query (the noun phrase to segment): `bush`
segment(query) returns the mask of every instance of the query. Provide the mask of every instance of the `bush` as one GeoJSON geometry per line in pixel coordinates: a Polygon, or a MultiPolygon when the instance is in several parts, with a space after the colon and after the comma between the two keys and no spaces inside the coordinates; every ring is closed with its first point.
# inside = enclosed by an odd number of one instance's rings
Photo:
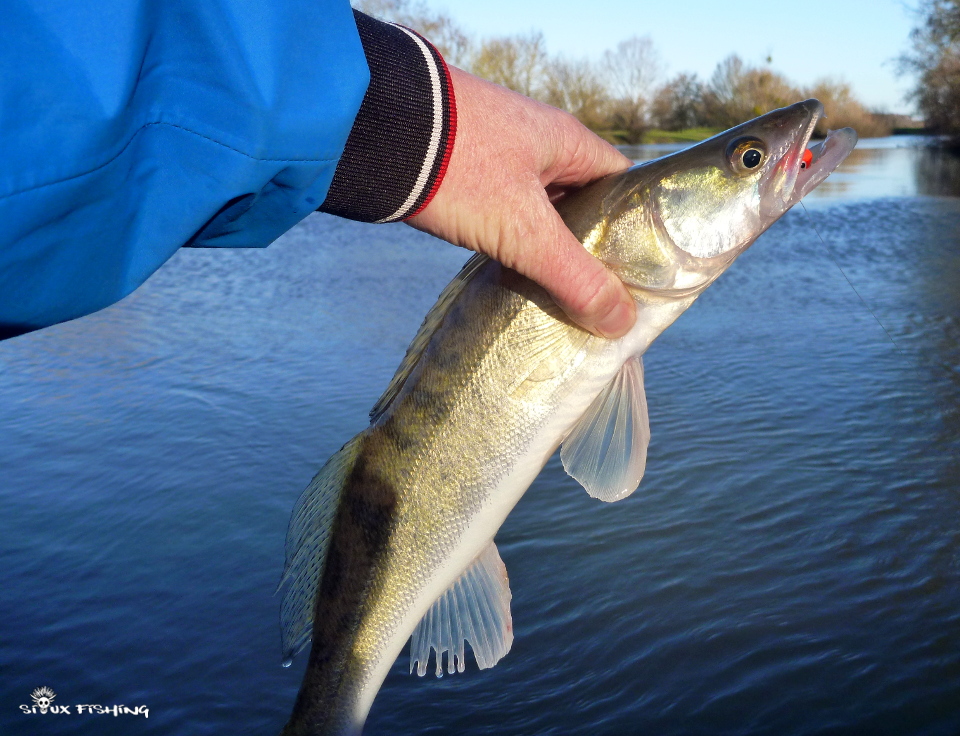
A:
{"type": "Polygon", "coordinates": [[[799,100],[802,94],[782,76],[768,68],[749,67],[736,55],[731,55],[716,66],[705,94],[705,107],[708,124],[728,128],[777,108],[785,106],[799,100]]]}
{"type": "Polygon", "coordinates": [[[843,82],[827,79],[818,80],[813,86],[803,90],[803,96],[816,98],[824,104],[826,117],[818,121],[814,135],[824,138],[829,130],[850,127],[854,128],[860,137],[875,137],[891,135],[889,116],[880,116],[869,111],[855,98],[849,85],[843,82]]]}

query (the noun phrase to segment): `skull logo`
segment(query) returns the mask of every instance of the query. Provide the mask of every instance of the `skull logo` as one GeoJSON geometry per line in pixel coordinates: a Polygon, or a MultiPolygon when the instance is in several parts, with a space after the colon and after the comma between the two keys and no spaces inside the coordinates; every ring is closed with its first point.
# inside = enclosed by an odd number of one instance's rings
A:
{"type": "Polygon", "coordinates": [[[41,687],[34,690],[31,695],[37,707],[39,707],[42,714],[46,714],[55,696],[54,691],[47,687],[41,687]]]}

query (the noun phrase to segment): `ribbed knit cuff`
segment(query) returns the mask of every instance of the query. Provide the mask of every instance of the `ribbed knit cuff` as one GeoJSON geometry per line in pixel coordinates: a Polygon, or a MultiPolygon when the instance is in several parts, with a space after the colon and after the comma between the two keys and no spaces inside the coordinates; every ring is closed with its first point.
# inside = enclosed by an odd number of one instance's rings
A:
{"type": "Polygon", "coordinates": [[[453,88],[445,62],[435,48],[416,32],[400,26],[380,21],[353,11],[369,68],[371,79],[325,200],[318,210],[351,219],[368,222],[389,222],[409,218],[421,211],[432,199],[444,176],[453,146],[456,129],[456,110],[453,88]]]}

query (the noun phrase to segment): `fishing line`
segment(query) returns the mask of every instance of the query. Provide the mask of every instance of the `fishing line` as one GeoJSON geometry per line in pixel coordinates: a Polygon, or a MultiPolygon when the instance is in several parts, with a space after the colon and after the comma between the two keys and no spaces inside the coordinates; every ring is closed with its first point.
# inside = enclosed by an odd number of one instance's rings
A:
{"type": "MultiPolygon", "coordinates": [[[[909,361],[899,345],[868,304],[850,280],[832,253],[818,230],[812,217],[802,201],[799,203],[828,255],[861,302],[887,336],[903,359],[912,366],[915,373],[921,384],[926,383],[920,371],[920,367],[914,362],[909,361]]],[[[935,407],[934,412],[940,419],[945,427],[947,422],[945,410],[940,407],[935,407]]],[[[917,358],[921,363],[926,362],[921,355],[917,358]]]]}
{"type": "Polygon", "coordinates": [[[838,262],[834,257],[818,230],[813,219],[801,199],[800,204],[807,218],[822,244],[826,253],[836,266],[850,287],[858,297],[864,306],[884,332],[905,361],[907,361],[907,357],[891,334],[879,319],[850,280],[838,262]]]}

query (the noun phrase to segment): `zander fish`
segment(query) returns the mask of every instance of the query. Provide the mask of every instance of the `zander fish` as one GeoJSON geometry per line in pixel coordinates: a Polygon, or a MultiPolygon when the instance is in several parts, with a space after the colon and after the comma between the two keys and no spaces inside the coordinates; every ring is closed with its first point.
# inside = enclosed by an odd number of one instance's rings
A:
{"type": "Polygon", "coordinates": [[[284,736],[358,734],[383,680],[407,640],[411,638],[411,668],[424,675],[432,648],[438,676],[446,653],[447,671],[464,670],[465,642],[469,642],[481,669],[492,666],[509,651],[513,638],[507,574],[493,541],[498,528],[559,445],[564,469],[593,496],[607,502],[622,499],[636,488],[644,471],[649,431],[641,357],[650,345],[763,231],[827,177],[853,149],[857,134],[846,128],[806,148],[823,107],[812,99],[764,115],[685,150],[601,179],[557,204],[564,221],[585,246],[620,276],[637,302],[638,320],[629,334],[615,341],[595,337],[569,321],[540,287],[483,256],[472,257],[430,310],[387,390],[371,411],[371,423],[327,462],[298,501],[289,525],[281,618],[286,661],[313,639],[307,670],[284,736]]]}

